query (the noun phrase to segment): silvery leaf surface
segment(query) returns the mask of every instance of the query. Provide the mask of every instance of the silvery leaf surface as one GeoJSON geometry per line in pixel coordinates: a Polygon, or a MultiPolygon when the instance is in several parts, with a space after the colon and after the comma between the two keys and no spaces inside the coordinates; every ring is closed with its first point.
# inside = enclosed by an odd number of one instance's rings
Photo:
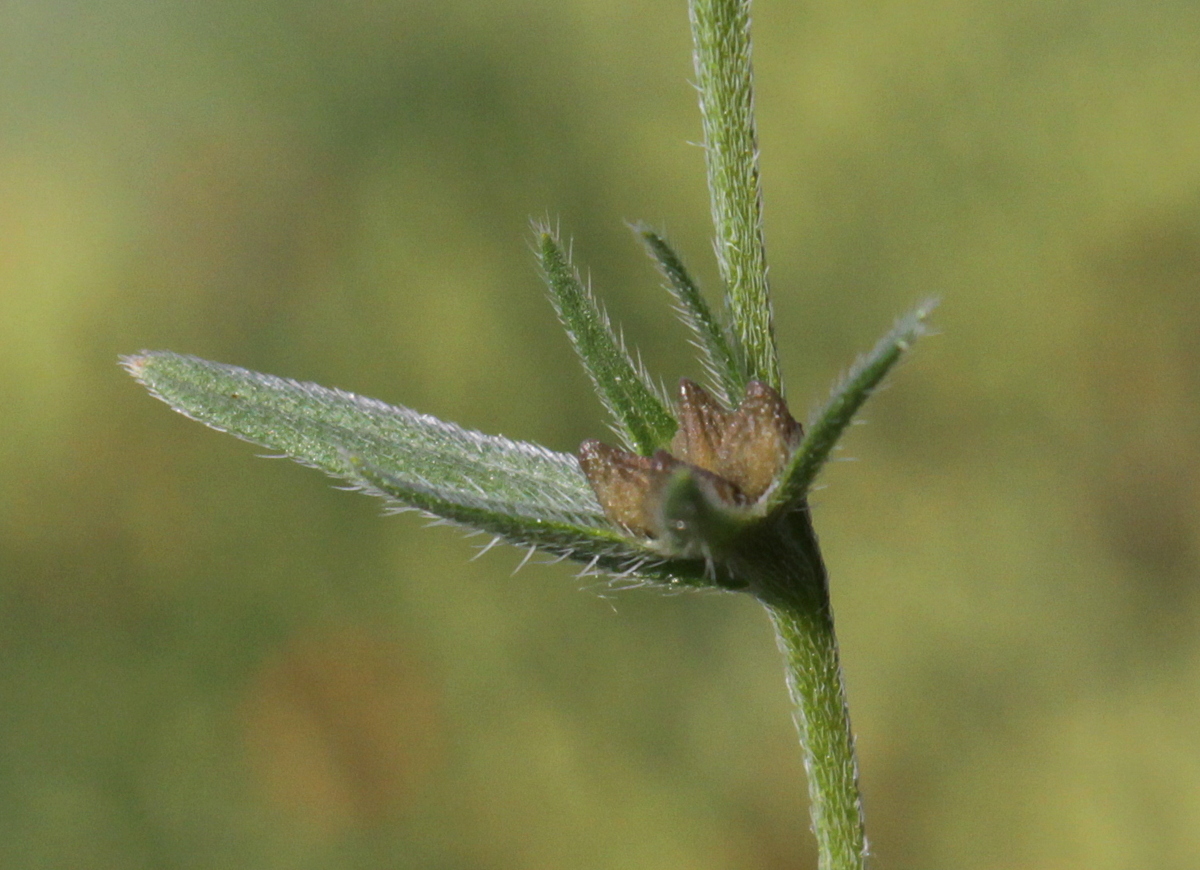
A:
{"type": "Polygon", "coordinates": [[[472,431],[415,411],[346,392],[164,351],[153,351],[123,358],[124,367],[156,396],[177,411],[208,426],[284,454],[403,506],[496,535],[515,544],[535,546],[611,573],[636,572],[654,580],[686,579],[691,571],[669,569],[657,555],[609,524],[574,456],[532,444],[472,431]]]}

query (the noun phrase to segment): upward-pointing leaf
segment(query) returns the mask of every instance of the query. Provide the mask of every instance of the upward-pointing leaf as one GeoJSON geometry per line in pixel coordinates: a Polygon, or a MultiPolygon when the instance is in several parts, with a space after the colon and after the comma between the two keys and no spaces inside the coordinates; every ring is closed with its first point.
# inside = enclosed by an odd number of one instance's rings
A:
{"type": "Polygon", "coordinates": [[[656,262],[676,303],[676,309],[684,323],[691,329],[695,337],[694,344],[702,353],[702,362],[708,372],[713,393],[728,408],[735,407],[752,377],[745,364],[745,356],[736,334],[726,332],[713,313],[679,257],[662,236],[648,227],[636,226],[635,230],[656,262]]]}
{"type": "Polygon", "coordinates": [[[936,300],[927,300],[899,320],[869,353],[859,357],[842,379],[835,384],[828,401],[810,420],[806,433],[783,471],[777,488],[769,495],[768,510],[799,502],[803,499],[845,429],[858,411],[891,369],[919,338],[928,332],[926,321],[936,305],[936,300]]]}
{"type": "Polygon", "coordinates": [[[634,363],[623,344],[613,331],[606,314],[583,284],[555,237],[548,229],[542,229],[539,239],[539,252],[542,269],[556,309],[602,402],[614,417],[616,429],[630,450],[641,455],[648,455],[669,443],[678,425],[666,403],[644,371],[634,363]]]}

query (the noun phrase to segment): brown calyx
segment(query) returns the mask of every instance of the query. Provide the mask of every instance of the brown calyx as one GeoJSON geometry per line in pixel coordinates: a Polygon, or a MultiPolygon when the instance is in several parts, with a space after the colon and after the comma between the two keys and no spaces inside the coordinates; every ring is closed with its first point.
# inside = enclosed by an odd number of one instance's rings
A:
{"type": "Polygon", "coordinates": [[[661,528],[658,511],[662,488],[678,468],[686,466],[704,479],[716,496],[730,506],[746,506],[759,500],[779,475],[802,436],[802,428],[791,415],[782,397],[771,387],[759,381],[751,381],[738,408],[727,412],[706,390],[685,378],[681,381],[678,408],[679,427],[672,441],[670,452],[661,449],[648,458],[592,440],[584,441],[579,450],[580,464],[609,520],[634,534],[658,538],[661,528]]]}

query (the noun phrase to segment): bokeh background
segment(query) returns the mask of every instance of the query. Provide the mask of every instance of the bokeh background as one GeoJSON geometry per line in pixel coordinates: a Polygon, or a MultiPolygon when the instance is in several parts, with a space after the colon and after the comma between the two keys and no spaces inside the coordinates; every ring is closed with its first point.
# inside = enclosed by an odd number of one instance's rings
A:
{"type": "MultiPolygon", "coordinates": [[[[801,762],[766,617],[740,597],[609,591],[564,566],[515,568],[521,554],[500,548],[471,563],[474,542],[331,487],[327,479],[169,413],[116,367],[117,354],[163,347],[359,392],[565,451],[607,427],[540,288],[530,249],[529,218],[558,220],[628,338],[667,382],[700,371],[625,221],[645,219],[667,230],[710,292],[716,289],[684,0],[99,0],[10,0],[0,7],[0,859],[5,868],[421,868],[425,870],[778,870],[814,867],[801,762]]],[[[938,329],[873,401],[815,502],[830,567],[876,867],[1050,870],[1200,867],[1200,4],[1130,0],[758,0],[755,45],[769,250],[788,395],[799,417],[821,400],[831,380],[915,301],[939,295],[938,329]]]]}

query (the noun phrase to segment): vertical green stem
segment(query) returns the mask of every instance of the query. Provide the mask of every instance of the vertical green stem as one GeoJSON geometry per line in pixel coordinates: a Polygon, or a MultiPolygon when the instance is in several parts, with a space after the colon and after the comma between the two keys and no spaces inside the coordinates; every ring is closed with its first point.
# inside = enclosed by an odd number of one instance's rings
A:
{"type": "Polygon", "coordinates": [[[695,62],[719,266],[725,286],[733,326],[749,377],[762,380],[778,390],[781,386],[768,289],[766,257],[762,225],[762,202],[752,82],[749,0],[691,0],[690,13],[695,49],[695,62]]]}
{"type": "Polygon", "coordinates": [[[866,846],[853,743],[831,614],[828,606],[817,610],[768,606],[786,662],[789,689],[796,707],[796,722],[804,749],[813,827],[818,842],[820,870],[858,870],[865,866],[866,846]]]}
{"type": "MultiPolygon", "coordinates": [[[[807,509],[802,509],[764,527],[736,548],[727,566],[733,577],[756,593],[771,615],[786,665],[807,772],[814,832],[819,844],[819,870],[863,870],[866,846],[853,743],[834,630],[825,570],[807,509]]],[[[733,349],[746,376],[782,389],[768,288],[752,81],[749,0],[689,0],[718,263],[725,285],[733,349]]]]}
{"type": "Polygon", "coordinates": [[[830,604],[826,574],[808,512],[804,510],[791,516],[770,538],[752,542],[735,570],[756,592],[770,614],[785,661],[789,690],[795,706],[795,720],[804,754],[813,830],[819,846],[819,870],[863,870],[867,852],[854,746],[830,604]]]}

